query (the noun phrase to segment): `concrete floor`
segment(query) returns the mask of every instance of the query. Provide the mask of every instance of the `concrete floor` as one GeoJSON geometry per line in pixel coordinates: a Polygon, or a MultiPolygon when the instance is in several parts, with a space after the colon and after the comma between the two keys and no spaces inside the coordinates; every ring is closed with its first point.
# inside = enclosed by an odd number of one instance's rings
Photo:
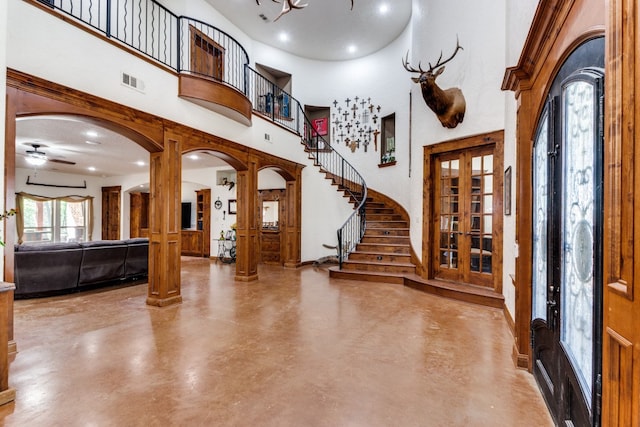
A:
{"type": "Polygon", "coordinates": [[[501,311],[436,297],[403,286],[329,279],[327,270],[304,267],[295,271],[260,265],[258,282],[233,282],[234,266],[196,258],[182,258],[182,304],[166,308],[145,306],[147,284],[48,298],[15,302],[15,337],[19,351],[10,367],[9,385],[17,390],[17,401],[0,407],[0,422],[5,426],[460,426],[549,426],[554,425],[531,374],[515,368],[510,357],[513,340],[501,311]]]}

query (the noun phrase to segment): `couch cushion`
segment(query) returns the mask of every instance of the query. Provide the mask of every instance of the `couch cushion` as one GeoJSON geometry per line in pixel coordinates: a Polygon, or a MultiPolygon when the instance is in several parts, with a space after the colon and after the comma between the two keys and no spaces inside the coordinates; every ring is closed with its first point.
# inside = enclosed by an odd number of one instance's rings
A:
{"type": "Polygon", "coordinates": [[[47,249],[47,245],[23,245],[14,256],[14,278],[16,286],[15,296],[45,294],[53,291],[70,290],[75,289],[77,285],[83,250],[78,244],[67,249],[61,249],[62,245],[53,244],[47,249]]]}
{"type": "Polygon", "coordinates": [[[73,249],[77,249],[81,248],[80,244],[76,242],[70,243],[50,243],[28,244],[15,245],[14,250],[16,252],[32,252],[51,251],[73,249]]]}
{"type": "Polygon", "coordinates": [[[144,238],[141,237],[137,238],[131,238],[124,241],[129,245],[149,244],[149,240],[148,238],[144,238]]]}
{"type": "Polygon", "coordinates": [[[126,242],[123,240],[99,240],[95,241],[90,241],[81,243],[81,246],[84,248],[103,247],[110,246],[126,245],[126,242]]]}

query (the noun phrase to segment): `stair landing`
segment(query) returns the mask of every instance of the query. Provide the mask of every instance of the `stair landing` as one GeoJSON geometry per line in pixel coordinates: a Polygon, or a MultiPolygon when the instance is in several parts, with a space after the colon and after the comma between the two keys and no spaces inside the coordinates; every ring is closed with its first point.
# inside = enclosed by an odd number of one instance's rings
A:
{"type": "Polygon", "coordinates": [[[411,262],[411,251],[409,222],[403,219],[403,214],[397,206],[388,206],[383,200],[370,198],[367,204],[366,211],[367,226],[363,239],[343,263],[341,270],[339,266],[329,267],[330,278],[399,284],[425,292],[445,297],[491,307],[504,308],[504,296],[486,287],[436,280],[425,280],[416,273],[416,265],[411,262]]]}

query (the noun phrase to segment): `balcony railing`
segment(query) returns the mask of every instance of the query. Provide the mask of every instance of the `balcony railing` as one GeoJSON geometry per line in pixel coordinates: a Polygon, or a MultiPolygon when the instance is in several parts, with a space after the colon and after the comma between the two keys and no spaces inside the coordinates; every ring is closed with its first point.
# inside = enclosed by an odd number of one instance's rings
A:
{"type": "Polygon", "coordinates": [[[247,81],[248,83],[246,95],[252,103],[255,112],[267,117],[282,126],[300,135],[301,133],[304,115],[299,103],[288,93],[250,67],[247,67],[247,81]]]}
{"type": "Polygon", "coordinates": [[[37,0],[73,18],[109,38],[113,39],[177,72],[203,76],[231,86],[246,96],[251,102],[256,113],[301,136],[306,150],[321,169],[348,195],[355,208],[353,213],[337,232],[340,265],[361,240],[366,227],[365,210],[367,187],[363,178],[328,142],[315,132],[300,103],[288,93],[250,67],[248,53],[233,37],[213,26],[196,19],[176,15],[154,0],[37,0]]]}
{"type": "Polygon", "coordinates": [[[217,57],[216,71],[205,74],[231,86],[246,94],[245,68],[249,63],[249,57],[244,48],[231,36],[213,26],[192,18],[178,16],[154,0],[38,0],[41,2],[83,23],[89,27],[158,62],[175,71],[201,74],[212,66],[204,66],[202,56],[197,55],[198,50],[192,49],[194,37],[200,37],[200,48],[206,52],[215,54],[216,47],[220,48],[221,55],[217,57]]]}

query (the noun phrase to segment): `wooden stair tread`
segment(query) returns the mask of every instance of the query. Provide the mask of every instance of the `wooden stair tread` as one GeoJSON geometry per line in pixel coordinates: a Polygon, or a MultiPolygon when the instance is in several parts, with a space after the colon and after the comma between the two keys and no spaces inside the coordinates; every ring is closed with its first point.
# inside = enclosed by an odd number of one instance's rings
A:
{"type": "MultiPolygon", "coordinates": [[[[401,231],[408,231],[409,229],[410,228],[402,227],[375,227],[368,224],[367,228],[365,231],[365,236],[368,235],[366,232],[369,230],[373,230],[377,232],[382,231],[396,232],[401,231]]],[[[390,234],[376,234],[376,236],[393,236],[390,234]]],[[[407,236],[400,236],[403,237],[409,237],[407,236]]]]}
{"type": "Polygon", "coordinates": [[[351,252],[351,254],[373,255],[378,256],[394,256],[411,257],[410,253],[406,253],[384,252],[356,250],[351,252]]]}
{"type": "Polygon", "coordinates": [[[348,259],[342,263],[344,264],[359,265],[389,266],[402,267],[416,267],[414,263],[394,262],[381,261],[369,260],[354,260],[348,259]]]}
{"type": "MultiPolygon", "coordinates": [[[[371,242],[373,243],[360,243],[360,244],[369,246],[380,247],[391,247],[406,248],[411,246],[407,243],[377,243],[371,242]]],[[[405,237],[403,236],[391,236],[394,237],[405,237]]]]}

